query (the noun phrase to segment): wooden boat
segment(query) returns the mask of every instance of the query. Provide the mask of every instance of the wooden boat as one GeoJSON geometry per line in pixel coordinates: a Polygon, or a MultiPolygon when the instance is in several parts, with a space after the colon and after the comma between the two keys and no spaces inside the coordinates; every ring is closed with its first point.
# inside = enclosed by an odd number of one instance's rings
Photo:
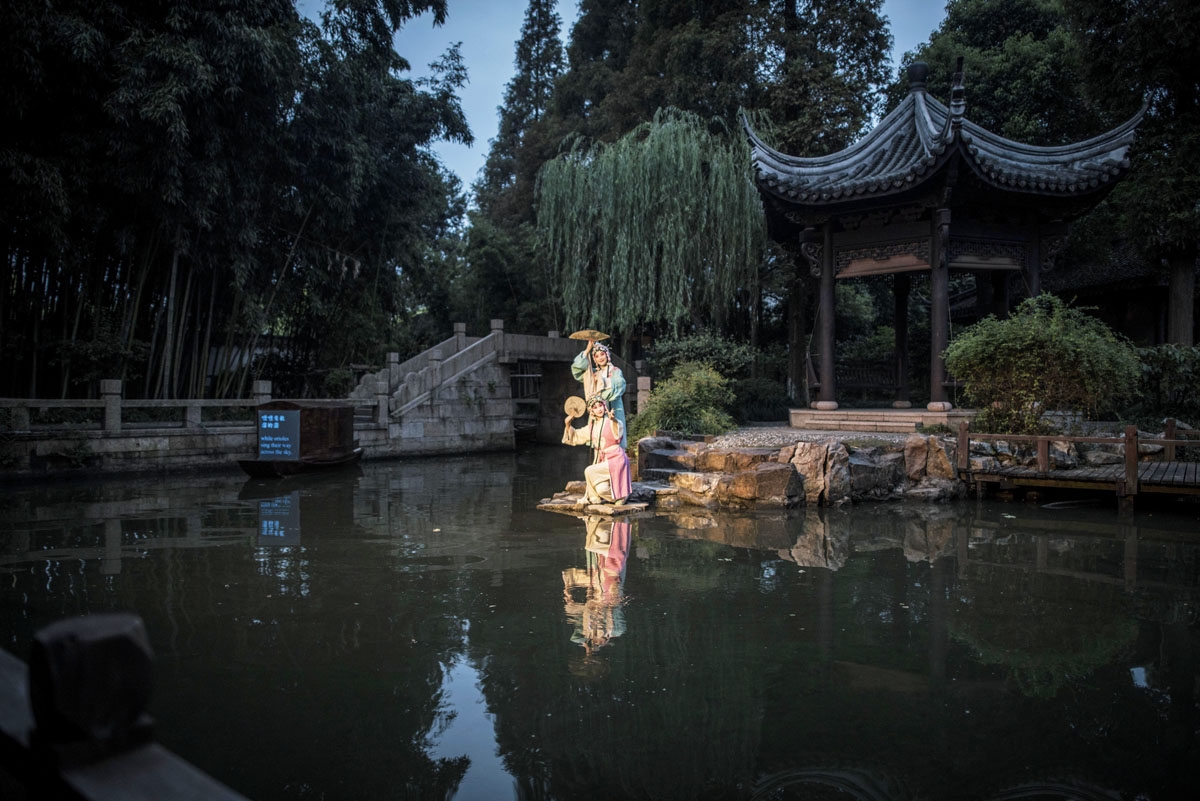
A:
{"type": "Polygon", "coordinates": [[[358,463],[362,455],[362,447],[356,447],[345,453],[323,456],[310,456],[291,461],[252,459],[243,459],[238,461],[239,466],[252,478],[276,478],[339,468],[358,463]]]}
{"type": "Polygon", "coordinates": [[[237,460],[239,465],[252,478],[275,478],[338,468],[358,462],[363,450],[354,442],[354,408],[348,404],[325,401],[301,401],[277,400],[259,404],[257,412],[257,458],[237,460]]]}

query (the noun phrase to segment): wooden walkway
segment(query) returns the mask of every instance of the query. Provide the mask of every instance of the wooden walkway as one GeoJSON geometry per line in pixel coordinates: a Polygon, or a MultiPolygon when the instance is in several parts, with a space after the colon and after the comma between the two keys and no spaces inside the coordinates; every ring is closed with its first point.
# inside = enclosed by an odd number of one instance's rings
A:
{"type": "Polygon", "coordinates": [[[961,477],[980,488],[987,483],[1005,488],[1053,488],[1112,491],[1124,501],[1132,501],[1137,495],[1150,493],[1200,496],[1200,462],[1175,460],[1180,448],[1200,449],[1200,440],[1195,438],[1200,432],[1176,430],[1175,421],[1170,420],[1164,438],[1140,437],[1136,427],[1127,427],[1123,437],[1021,436],[970,433],[967,423],[959,425],[957,467],[961,477]],[[1053,468],[1049,454],[1051,442],[1118,444],[1122,446],[1123,462],[1109,465],[1066,468],[1053,468]],[[995,441],[1034,443],[1036,447],[1036,466],[994,465],[980,468],[972,466],[970,446],[972,441],[995,441]],[[1145,445],[1162,446],[1159,460],[1139,461],[1139,454],[1145,445]]]}
{"type": "MultiPolygon", "coordinates": [[[[1033,467],[1006,467],[970,473],[972,480],[1002,483],[1011,486],[1040,486],[1085,489],[1110,489],[1122,495],[1127,494],[1125,469],[1123,465],[1109,465],[1098,467],[1054,469],[1042,472],[1033,467]]],[[[1137,469],[1137,491],[1141,493],[1161,493],[1200,494],[1200,462],[1140,462],[1137,469]]]]}

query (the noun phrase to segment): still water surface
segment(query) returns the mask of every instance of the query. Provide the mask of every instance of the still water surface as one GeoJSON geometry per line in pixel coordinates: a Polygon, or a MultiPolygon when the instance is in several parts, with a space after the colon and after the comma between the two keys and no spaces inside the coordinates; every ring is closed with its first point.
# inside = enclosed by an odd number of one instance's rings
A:
{"type": "Polygon", "coordinates": [[[235,473],[7,488],[0,497],[0,638],[4,648],[26,659],[33,631],[64,616],[131,609],[144,618],[157,657],[153,712],[159,741],[251,799],[894,799],[1190,799],[1200,783],[1196,684],[1200,668],[1200,515],[1193,506],[1121,519],[1110,509],[1066,509],[972,501],[950,506],[863,505],[848,509],[753,515],[697,512],[612,524],[535,510],[536,503],[582,473],[581,456],[560,447],[509,454],[366,463],[354,472],[299,481],[248,482],[235,473]]]}

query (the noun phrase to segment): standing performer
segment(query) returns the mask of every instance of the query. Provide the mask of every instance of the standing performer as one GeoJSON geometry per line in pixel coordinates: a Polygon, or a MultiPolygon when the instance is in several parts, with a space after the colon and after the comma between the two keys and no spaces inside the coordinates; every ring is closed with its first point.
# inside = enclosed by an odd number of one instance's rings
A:
{"type": "Polygon", "coordinates": [[[631,480],[628,457],[621,443],[624,428],[602,398],[593,395],[588,401],[589,417],[588,426],[577,429],[570,425],[575,418],[570,414],[566,417],[562,442],[568,445],[588,445],[593,448],[593,463],[585,469],[585,500],[589,503],[615,502],[618,506],[624,504],[631,491],[631,480]]]}
{"type": "Polygon", "coordinates": [[[585,350],[575,357],[572,366],[572,373],[575,379],[581,381],[584,387],[584,397],[590,399],[595,395],[607,402],[621,427],[621,445],[623,449],[627,446],[626,427],[626,417],[622,397],[626,389],[626,381],[621,370],[611,363],[611,355],[608,347],[590,339],[585,350]]]}

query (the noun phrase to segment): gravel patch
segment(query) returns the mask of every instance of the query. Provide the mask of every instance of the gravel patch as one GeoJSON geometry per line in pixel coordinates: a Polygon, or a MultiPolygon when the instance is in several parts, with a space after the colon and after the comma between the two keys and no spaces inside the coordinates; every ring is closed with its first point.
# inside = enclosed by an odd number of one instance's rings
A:
{"type": "Polygon", "coordinates": [[[847,431],[806,430],[782,426],[774,427],[752,426],[734,430],[716,437],[712,444],[716,448],[781,448],[800,442],[819,442],[828,440],[903,443],[912,433],[847,431]]]}

